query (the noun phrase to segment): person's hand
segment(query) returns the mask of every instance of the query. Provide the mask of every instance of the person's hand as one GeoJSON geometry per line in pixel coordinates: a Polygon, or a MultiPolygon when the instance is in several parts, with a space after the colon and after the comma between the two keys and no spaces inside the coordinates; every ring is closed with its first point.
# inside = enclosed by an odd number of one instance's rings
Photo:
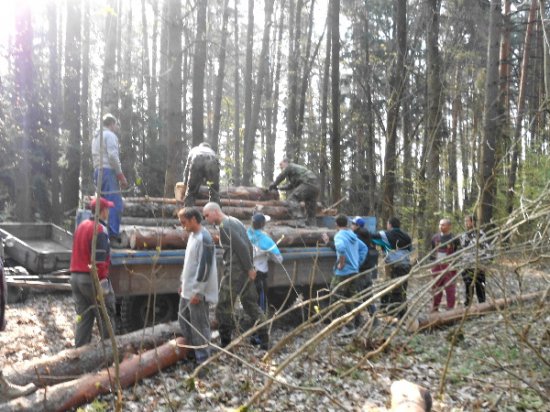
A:
{"type": "Polygon", "coordinates": [[[201,296],[198,294],[196,294],[192,296],[190,300],[190,304],[195,305],[199,304],[201,301],[201,296]]]}
{"type": "Polygon", "coordinates": [[[128,187],[128,183],[124,174],[123,173],[119,173],[117,176],[118,180],[119,180],[120,186],[122,189],[126,189],[128,187]]]}
{"type": "Polygon", "coordinates": [[[277,190],[277,186],[276,185],[272,183],[273,184],[270,184],[269,188],[268,186],[269,191],[272,191],[277,190]]]}
{"type": "Polygon", "coordinates": [[[256,270],[253,268],[248,271],[248,276],[251,281],[254,281],[256,278],[256,270]]]}
{"type": "Polygon", "coordinates": [[[330,238],[329,237],[327,233],[323,233],[321,236],[322,239],[325,244],[329,243],[330,238]]]}

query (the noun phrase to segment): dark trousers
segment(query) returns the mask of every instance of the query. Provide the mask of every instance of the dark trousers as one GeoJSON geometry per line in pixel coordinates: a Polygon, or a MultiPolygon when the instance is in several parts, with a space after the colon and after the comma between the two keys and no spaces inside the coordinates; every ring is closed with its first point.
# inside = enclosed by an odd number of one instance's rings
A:
{"type": "Polygon", "coordinates": [[[471,269],[467,269],[462,272],[462,278],[464,282],[465,286],[465,306],[469,306],[472,302],[473,297],[474,289],[479,303],[482,303],[486,301],[486,296],[485,287],[486,277],[484,271],[480,270],[471,269]]]}
{"type": "MultiPolygon", "coordinates": [[[[352,299],[357,293],[361,291],[363,286],[361,277],[356,277],[356,272],[355,274],[345,275],[333,275],[330,286],[332,294],[330,300],[331,305],[341,299],[352,299]],[[349,279],[355,277],[355,280],[348,281],[349,279]]],[[[339,317],[348,312],[352,311],[360,302],[355,303],[349,303],[344,306],[344,308],[334,312],[333,318],[339,317]]],[[[360,326],[362,320],[360,315],[357,315],[354,320],[355,322],[355,326],[360,326]]]]}
{"type": "MultiPolygon", "coordinates": [[[[238,296],[246,314],[254,324],[264,322],[266,318],[258,303],[258,295],[254,283],[250,281],[246,271],[234,267],[232,271],[226,270],[220,283],[219,298],[215,311],[216,318],[219,324],[218,328],[220,335],[222,346],[226,346],[232,340],[232,333],[235,328],[235,321],[234,306],[238,296]]],[[[267,327],[259,329],[258,335],[262,343],[266,343],[269,341],[267,327]]]]}
{"type": "MultiPolygon", "coordinates": [[[[407,293],[408,281],[406,281],[399,286],[393,289],[387,294],[381,297],[381,309],[390,314],[397,316],[398,318],[402,318],[405,314],[407,310],[407,293]]],[[[410,266],[399,266],[391,265],[386,267],[389,272],[389,276],[392,280],[407,275],[410,270],[410,266]]]]}
{"type": "Polygon", "coordinates": [[[304,201],[305,205],[306,212],[306,216],[310,224],[314,224],[313,219],[315,219],[317,206],[317,200],[319,193],[319,188],[314,185],[302,183],[294,189],[292,191],[288,198],[288,202],[297,202],[304,201]]]}
{"type": "Polygon", "coordinates": [[[217,158],[213,156],[197,156],[194,159],[192,164],[189,169],[189,175],[187,181],[187,190],[184,201],[184,206],[194,206],[196,198],[200,190],[201,184],[206,183],[209,189],[209,201],[215,202],[220,204],[219,183],[219,162],[217,158]]]}
{"type": "MultiPolygon", "coordinates": [[[[101,338],[105,339],[109,337],[107,325],[107,320],[102,316],[96,296],[97,296],[91,275],[87,273],[76,273],[72,272],[70,282],[77,315],[75,337],[75,346],[78,347],[88,344],[91,340],[94,321],[97,321],[98,326],[101,338]]],[[[104,290],[104,297],[107,310],[113,329],[115,329],[115,318],[116,314],[115,297],[113,289],[109,282],[108,290],[104,290]]]]}
{"type": "Polygon", "coordinates": [[[267,283],[268,273],[266,272],[257,271],[255,282],[256,289],[258,294],[258,303],[261,309],[267,314],[267,283]]]}

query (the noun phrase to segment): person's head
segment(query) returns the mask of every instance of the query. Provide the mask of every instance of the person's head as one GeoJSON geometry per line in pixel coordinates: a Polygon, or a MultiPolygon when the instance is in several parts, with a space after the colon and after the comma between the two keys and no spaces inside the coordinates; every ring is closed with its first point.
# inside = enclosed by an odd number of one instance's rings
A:
{"type": "Polygon", "coordinates": [[[221,210],[221,208],[219,204],[215,202],[208,202],[203,208],[203,215],[205,220],[210,224],[219,225],[225,216],[221,210]]]}
{"type": "Polygon", "coordinates": [[[476,219],[475,215],[466,215],[464,219],[464,224],[467,230],[469,230],[473,229],[476,223],[476,219]]]}
{"type": "Polygon", "coordinates": [[[209,143],[205,142],[201,142],[199,145],[200,147],[204,147],[211,148],[211,145],[209,143]]]}
{"type": "Polygon", "coordinates": [[[262,229],[265,225],[270,219],[270,217],[261,213],[255,213],[252,217],[252,227],[255,229],[262,229]]]}
{"type": "Polygon", "coordinates": [[[441,233],[445,235],[450,233],[452,228],[452,224],[450,220],[446,218],[444,218],[440,220],[439,225],[439,229],[441,233]]]}
{"type": "Polygon", "coordinates": [[[345,215],[341,214],[337,216],[336,215],[335,222],[338,229],[343,229],[348,227],[348,217],[345,215]]]}
{"type": "Polygon", "coordinates": [[[200,213],[196,208],[192,207],[186,207],[180,210],[179,210],[177,215],[180,222],[186,231],[196,233],[201,229],[201,225],[202,217],[200,213]]]}
{"type": "Polygon", "coordinates": [[[114,132],[119,129],[119,124],[117,118],[113,115],[110,113],[108,113],[104,115],[102,120],[103,126],[109,129],[114,132]]]}
{"type": "Polygon", "coordinates": [[[287,158],[283,158],[279,164],[280,169],[283,170],[287,167],[289,163],[289,159],[287,158]]]}
{"type": "Polygon", "coordinates": [[[362,217],[358,216],[355,216],[351,221],[351,227],[354,231],[364,227],[365,223],[365,221],[362,217]]]}
{"type": "Polygon", "coordinates": [[[390,217],[387,222],[387,228],[388,230],[395,229],[399,229],[401,225],[400,222],[399,218],[395,217],[390,217]]]}
{"type": "MultiPolygon", "coordinates": [[[[115,206],[113,202],[106,199],[100,196],[99,201],[99,215],[100,219],[104,221],[108,220],[109,214],[109,210],[115,206]]],[[[90,202],[90,209],[94,212],[97,204],[97,200],[96,198],[92,198],[90,202]]]]}

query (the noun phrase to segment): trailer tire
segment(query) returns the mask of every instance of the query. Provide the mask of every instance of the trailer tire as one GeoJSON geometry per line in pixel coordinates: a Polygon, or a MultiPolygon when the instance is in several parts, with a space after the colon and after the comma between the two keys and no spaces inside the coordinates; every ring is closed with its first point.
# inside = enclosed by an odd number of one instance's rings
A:
{"type": "Polygon", "coordinates": [[[148,309],[149,296],[135,296],[122,298],[120,305],[120,320],[121,324],[119,330],[126,333],[152,325],[154,320],[154,324],[166,323],[177,319],[179,304],[179,296],[176,294],[165,294],[161,295],[157,295],[155,299],[152,295],[150,301],[151,305],[155,301],[155,307],[154,312],[148,309]]]}

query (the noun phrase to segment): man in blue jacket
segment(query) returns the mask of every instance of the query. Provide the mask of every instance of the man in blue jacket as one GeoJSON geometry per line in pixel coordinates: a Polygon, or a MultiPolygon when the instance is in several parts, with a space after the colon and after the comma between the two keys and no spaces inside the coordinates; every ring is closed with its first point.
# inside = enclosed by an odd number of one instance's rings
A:
{"type": "MultiPolygon", "coordinates": [[[[348,299],[353,297],[357,292],[361,290],[361,282],[360,278],[349,280],[359,273],[359,268],[366,257],[368,252],[368,248],[348,226],[348,217],[344,215],[338,215],[336,219],[337,232],[334,238],[334,243],[337,259],[334,269],[334,274],[331,281],[331,293],[332,291],[331,304],[337,299],[348,299]]],[[[355,326],[359,326],[361,322],[361,317],[356,315],[355,322],[355,326]]],[[[352,311],[355,305],[349,303],[346,307],[346,311],[352,311]]]]}

